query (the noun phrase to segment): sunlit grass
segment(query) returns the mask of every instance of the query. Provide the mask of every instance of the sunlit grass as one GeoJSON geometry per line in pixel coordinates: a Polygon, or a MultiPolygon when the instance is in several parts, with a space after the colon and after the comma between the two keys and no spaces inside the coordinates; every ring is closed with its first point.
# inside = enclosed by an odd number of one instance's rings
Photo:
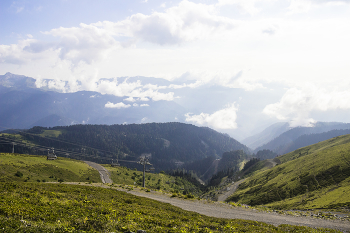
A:
{"type": "Polygon", "coordinates": [[[55,160],[47,160],[45,156],[38,156],[18,154],[0,153],[0,181],[16,181],[37,182],[60,181],[83,182],[101,182],[99,174],[96,170],[92,168],[82,161],[75,160],[59,157],[55,160]]]}
{"type": "MultiPolygon", "coordinates": [[[[145,173],[145,184],[146,188],[161,190],[178,193],[183,193],[184,191],[195,194],[200,195],[200,190],[195,186],[187,180],[180,177],[175,177],[162,173],[145,173]]],[[[114,183],[119,184],[132,185],[141,186],[143,179],[143,172],[135,169],[129,169],[125,167],[112,167],[109,165],[104,165],[109,171],[111,175],[111,179],[112,179],[114,183]]]]}
{"type": "Polygon", "coordinates": [[[39,134],[40,136],[44,137],[48,136],[46,137],[56,137],[56,138],[64,132],[61,130],[45,130],[40,134],[39,134]]]}
{"type": "Polygon", "coordinates": [[[345,135],[303,148],[279,157],[283,163],[274,167],[274,168],[257,172],[240,185],[239,190],[228,200],[253,205],[267,205],[276,208],[297,208],[301,209],[316,208],[329,208],[350,206],[350,190],[349,186],[350,168],[350,135],[345,135]]]}
{"type": "Polygon", "coordinates": [[[150,232],[337,232],[332,230],[315,229],[298,226],[282,225],[278,227],[261,222],[235,219],[222,219],[209,217],[192,212],[186,211],[172,205],[132,195],[112,189],[75,185],[38,183],[8,183],[0,182],[0,231],[5,232],[122,232],[131,231],[135,232],[140,229],[150,232]]]}

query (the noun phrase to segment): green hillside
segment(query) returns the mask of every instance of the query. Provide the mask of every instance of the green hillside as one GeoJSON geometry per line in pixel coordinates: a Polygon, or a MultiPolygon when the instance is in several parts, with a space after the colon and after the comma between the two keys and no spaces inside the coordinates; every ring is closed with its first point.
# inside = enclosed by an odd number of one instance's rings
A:
{"type": "Polygon", "coordinates": [[[139,197],[110,188],[105,188],[63,184],[31,183],[18,182],[14,183],[0,182],[0,232],[131,232],[135,232],[141,229],[147,232],[268,232],[338,232],[330,229],[315,229],[306,227],[286,225],[275,226],[261,222],[235,219],[223,219],[204,216],[190,211],[186,211],[172,205],[145,198],[139,197]]]}
{"type": "MultiPolygon", "coordinates": [[[[18,181],[27,182],[93,182],[91,183],[101,182],[99,173],[84,162],[76,160],[59,157],[55,160],[47,160],[45,156],[41,156],[14,154],[0,153],[0,182],[18,181]]],[[[146,173],[146,188],[162,190],[175,193],[180,193],[185,194],[190,193],[199,196],[201,193],[201,187],[196,186],[184,178],[180,177],[175,177],[161,173],[158,174],[146,173]]],[[[135,169],[131,169],[124,167],[112,167],[109,165],[104,165],[109,171],[114,184],[141,186],[142,182],[143,173],[135,169]]]]}
{"type": "Polygon", "coordinates": [[[341,136],[306,147],[297,150],[277,158],[283,163],[270,169],[257,172],[240,185],[238,190],[227,200],[252,205],[263,205],[275,208],[288,209],[294,208],[299,209],[309,209],[324,208],[329,209],[350,206],[350,135],[341,136]]]}
{"type": "Polygon", "coordinates": [[[59,157],[55,160],[47,160],[45,156],[39,156],[18,154],[0,153],[0,182],[16,181],[33,182],[55,182],[59,181],[76,182],[101,182],[101,180],[98,172],[82,161],[75,160],[59,157]]]}
{"type": "MultiPolygon", "coordinates": [[[[197,186],[182,177],[175,177],[167,174],[161,173],[152,174],[154,173],[146,173],[145,178],[145,184],[146,188],[151,189],[158,190],[162,190],[175,193],[189,194],[190,193],[198,196],[202,193],[201,188],[204,188],[204,186],[197,186]]],[[[104,165],[109,171],[111,175],[111,178],[115,184],[120,184],[139,186],[143,185],[142,184],[143,176],[143,172],[135,169],[131,169],[124,167],[112,167],[109,165],[104,165]]]]}

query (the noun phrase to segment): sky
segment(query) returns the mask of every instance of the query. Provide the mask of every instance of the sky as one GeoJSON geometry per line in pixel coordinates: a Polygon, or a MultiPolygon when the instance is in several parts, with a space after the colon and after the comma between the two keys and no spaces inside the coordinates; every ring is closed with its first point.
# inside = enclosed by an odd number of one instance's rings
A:
{"type": "Polygon", "coordinates": [[[205,126],[243,138],[257,132],[272,123],[280,121],[289,122],[290,126],[311,126],[318,121],[333,121],[350,122],[350,0],[205,0],[201,1],[117,0],[21,0],[15,1],[1,0],[0,5],[0,75],[9,72],[34,78],[38,87],[45,86],[67,92],[86,90],[126,97],[124,102],[116,103],[106,103],[106,107],[121,108],[135,104],[145,104],[145,100],[154,101],[174,101],[189,110],[184,116],[185,122],[201,126],[205,126]],[[151,83],[147,83],[148,78],[157,78],[151,83]]]}

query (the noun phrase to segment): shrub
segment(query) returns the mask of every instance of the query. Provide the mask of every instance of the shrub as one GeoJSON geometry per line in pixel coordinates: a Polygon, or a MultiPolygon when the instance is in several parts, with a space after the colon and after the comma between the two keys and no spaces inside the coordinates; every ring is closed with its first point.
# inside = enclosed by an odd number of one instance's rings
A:
{"type": "Polygon", "coordinates": [[[23,173],[22,173],[19,171],[18,170],[15,174],[15,176],[22,178],[23,177],[23,173]]]}

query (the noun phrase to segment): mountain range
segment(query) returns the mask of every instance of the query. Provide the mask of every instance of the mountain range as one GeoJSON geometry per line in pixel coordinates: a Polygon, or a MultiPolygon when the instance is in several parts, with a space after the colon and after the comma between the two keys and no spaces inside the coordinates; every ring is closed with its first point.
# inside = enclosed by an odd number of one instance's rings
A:
{"type": "MultiPolygon", "coordinates": [[[[275,138],[264,144],[255,148],[254,153],[263,150],[270,150],[280,155],[293,151],[301,147],[303,147],[323,141],[337,136],[349,134],[350,132],[350,123],[330,122],[317,122],[311,127],[299,127],[291,128],[280,134],[275,134],[275,138]]],[[[279,129],[279,131],[287,129],[286,125],[283,123],[279,129]]]]}
{"type": "MultiPolygon", "coordinates": [[[[190,112],[183,100],[178,101],[152,100],[131,102],[122,97],[90,91],[81,91],[69,93],[63,93],[45,86],[37,88],[35,79],[26,76],[8,73],[0,76],[0,129],[4,130],[12,128],[27,129],[37,126],[47,127],[66,126],[77,124],[101,124],[105,125],[162,122],[179,122],[186,123],[186,113],[190,112]]],[[[259,133],[241,140],[242,144],[246,145],[256,153],[263,150],[271,150],[270,155],[286,153],[298,148],[337,136],[347,134],[350,124],[335,122],[318,122],[311,127],[299,127],[291,128],[287,122],[278,122],[268,127],[259,133]]],[[[144,82],[150,85],[170,86],[175,83],[164,79],[142,78],[144,82]]],[[[203,92],[208,96],[215,96],[226,91],[210,89],[216,93],[202,91],[197,93],[196,97],[206,102],[203,92]]],[[[117,79],[121,83],[127,80],[131,82],[139,82],[137,77],[117,79]]],[[[187,81],[179,79],[177,85],[187,81]]],[[[187,91],[180,88],[178,93],[187,91]]],[[[41,81],[49,83],[49,79],[41,81]]]]}
{"type": "Polygon", "coordinates": [[[36,88],[34,79],[29,77],[18,75],[14,75],[8,72],[4,75],[0,76],[0,111],[1,127],[8,128],[18,128],[27,129],[36,126],[52,127],[55,126],[63,126],[75,124],[105,124],[109,125],[113,124],[159,122],[168,122],[177,119],[184,122],[184,116],[187,110],[173,101],[154,101],[150,100],[142,103],[133,103],[121,105],[116,104],[121,103],[125,97],[121,97],[89,91],[82,91],[71,93],[62,93],[44,88],[36,88]]]}

